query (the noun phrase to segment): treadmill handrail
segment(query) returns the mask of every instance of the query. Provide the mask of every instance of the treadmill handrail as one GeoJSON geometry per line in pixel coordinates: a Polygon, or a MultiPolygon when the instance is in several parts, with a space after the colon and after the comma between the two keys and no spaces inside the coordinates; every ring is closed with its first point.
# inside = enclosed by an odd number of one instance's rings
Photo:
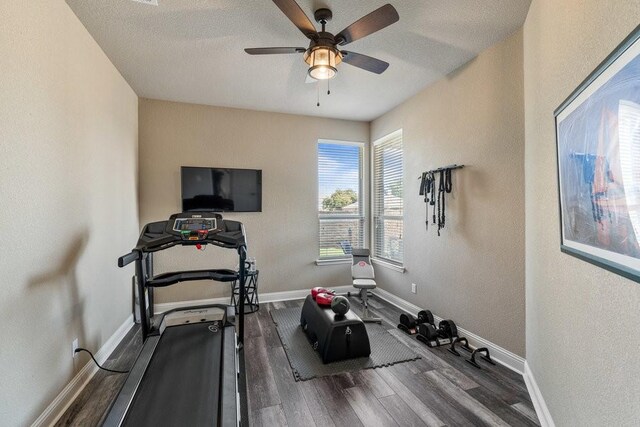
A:
{"type": "Polygon", "coordinates": [[[138,251],[134,249],[129,253],[118,258],[118,266],[121,268],[141,258],[141,253],[138,251]]]}
{"type": "Polygon", "coordinates": [[[155,276],[147,281],[147,287],[166,287],[180,282],[200,280],[210,280],[222,282],[229,282],[238,280],[238,273],[232,270],[226,269],[212,269],[208,270],[198,270],[163,273],[155,276]]]}
{"type": "Polygon", "coordinates": [[[220,236],[220,232],[216,237],[216,241],[210,238],[203,240],[196,240],[192,241],[179,239],[174,236],[163,236],[157,239],[151,244],[138,245],[134,250],[138,250],[146,253],[156,252],[170,248],[174,246],[195,246],[196,244],[205,245],[211,244],[217,246],[229,249],[237,249],[243,246],[246,246],[246,242],[238,243],[236,239],[228,238],[225,236],[220,236]]]}

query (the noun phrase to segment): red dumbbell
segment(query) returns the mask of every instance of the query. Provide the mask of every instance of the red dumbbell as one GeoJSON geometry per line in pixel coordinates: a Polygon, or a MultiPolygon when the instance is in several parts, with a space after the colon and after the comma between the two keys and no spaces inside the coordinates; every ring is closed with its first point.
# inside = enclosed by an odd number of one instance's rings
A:
{"type": "Polygon", "coordinates": [[[331,304],[335,295],[329,293],[321,292],[316,295],[316,302],[321,306],[327,307],[331,306],[331,304]]]}

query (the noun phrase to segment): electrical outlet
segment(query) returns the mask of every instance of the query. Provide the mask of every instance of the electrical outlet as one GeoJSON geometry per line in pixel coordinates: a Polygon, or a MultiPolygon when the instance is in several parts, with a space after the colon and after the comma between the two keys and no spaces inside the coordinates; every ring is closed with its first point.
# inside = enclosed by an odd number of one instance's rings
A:
{"type": "Polygon", "coordinates": [[[417,285],[414,283],[412,283],[411,286],[411,291],[413,294],[417,294],[417,285]]]}
{"type": "Polygon", "coordinates": [[[76,350],[79,346],[78,338],[75,338],[72,343],[72,357],[75,358],[77,354],[76,351],[76,350]]]}

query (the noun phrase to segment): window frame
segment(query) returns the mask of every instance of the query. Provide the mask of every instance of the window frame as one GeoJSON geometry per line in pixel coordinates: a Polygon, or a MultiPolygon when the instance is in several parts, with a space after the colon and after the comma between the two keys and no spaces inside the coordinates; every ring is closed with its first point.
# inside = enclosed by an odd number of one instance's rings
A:
{"type": "Polygon", "coordinates": [[[380,265],[400,272],[404,272],[405,251],[404,238],[405,224],[404,217],[405,207],[404,198],[406,182],[404,174],[405,170],[405,153],[403,135],[403,129],[400,128],[377,139],[371,143],[370,166],[370,213],[370,228],[371,256],[373,262],[380,265]],[[376,225],[378,216],[376,210],[376,197],[375,186],[376,184],[375,151],[374,147],[399,137],[402,143],[402,162],[403,208],[403,216],[388,216],[382,215],[384,219],[402,220],[402,261],[399,262],[388,258],[377,256],[376,225]]]}
{"type": "Polygon", "coordinates": [[[367,143],[359,141],[350,141],[319,138],[316,143],[316,195],[315,199],[318,224],[316,251],[316,265],[326,264],[345,263],[350,262],[351,256],[346,254],[338,256],[320,256],[320,224],[322,220],[327,221],[334,220],[338,221],[343,220],[361,220],[361,231],[363,246],[367,247],[369,240],[369,234],[368,201],[366,191],[367,186],[364,178],[368,176],[367,163],[368,147],[367,143]],[[321,214],[317,205],[320,198],[320,187],[319,176],[320,170],[318,160],[318,149],[320,144],[328,144],[354,146],[360,149],[358,185],[359,201],[359,214],[341,214],[337,215],[327,214],[321,214]]]}

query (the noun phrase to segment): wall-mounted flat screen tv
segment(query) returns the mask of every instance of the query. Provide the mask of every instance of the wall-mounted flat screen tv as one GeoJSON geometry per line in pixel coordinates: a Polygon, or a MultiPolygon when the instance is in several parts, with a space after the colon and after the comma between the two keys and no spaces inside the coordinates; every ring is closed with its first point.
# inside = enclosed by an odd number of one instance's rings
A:
{"type": "Polygon", "coordinates": [[[232,212],[262,212],[262,171],[250,169],[215,168],[197,167],[188,167],[182,166],[181,171],[182,212],[195,211],[232,212]]]}

